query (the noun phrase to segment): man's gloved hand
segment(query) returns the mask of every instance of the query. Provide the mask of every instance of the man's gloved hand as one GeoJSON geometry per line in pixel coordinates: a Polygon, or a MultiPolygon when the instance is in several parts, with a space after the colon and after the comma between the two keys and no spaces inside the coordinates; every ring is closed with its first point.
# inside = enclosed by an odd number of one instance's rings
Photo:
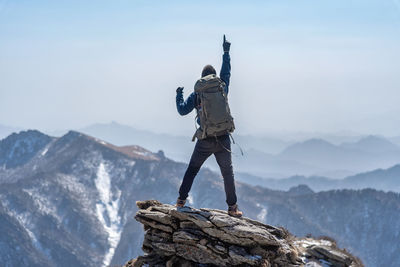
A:
{"type": "Polygon", "coordinates": [[[230,50],[231,43],[227,41],[225,36],[224,34],[223,41],[223,48],[224,52],[229,52],[230,50]]]}
{"type": "Polygon", "coordinates": [[[182,93],[184,88],[185,87],[179,87],[176,89],[176,93],[182,93]]]}

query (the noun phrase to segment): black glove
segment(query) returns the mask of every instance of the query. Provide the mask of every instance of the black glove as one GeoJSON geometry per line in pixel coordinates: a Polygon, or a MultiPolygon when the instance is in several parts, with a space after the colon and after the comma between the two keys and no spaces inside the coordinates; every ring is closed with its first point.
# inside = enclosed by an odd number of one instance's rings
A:
{"type": "Polygon", "coordinates": [[[185,87],[179,87],[176,89],[176,93],[182,93],[184,88],[185,87]]]}
{"type": "Polygon", "coordinates": [[[229,52],[230,50],[231,43],[227,41],[225,36],[224,34],[223,41],[223,48],[224,52],[229,52]]]}

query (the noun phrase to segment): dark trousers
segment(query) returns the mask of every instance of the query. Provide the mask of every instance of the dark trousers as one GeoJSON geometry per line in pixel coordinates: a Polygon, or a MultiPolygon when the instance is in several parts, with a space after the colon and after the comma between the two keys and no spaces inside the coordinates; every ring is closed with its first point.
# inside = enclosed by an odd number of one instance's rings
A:
{"type": "Polygon", "coordinates": [[[231,145],[229,135],[224,135],[216,138],[212,137],[197,141],[188,167],[186,171],[181,185],[179,191],[179,198],[183,200],[187,198],[195,177],[199,171],[204,162],[210,155],[214,154],[221,171],[224,181],[224,185],[226,196],[226,201],[228,205],[232,205],[236,204],[237,200],[235,189],[234,178],[231,154],[231,145]]]}

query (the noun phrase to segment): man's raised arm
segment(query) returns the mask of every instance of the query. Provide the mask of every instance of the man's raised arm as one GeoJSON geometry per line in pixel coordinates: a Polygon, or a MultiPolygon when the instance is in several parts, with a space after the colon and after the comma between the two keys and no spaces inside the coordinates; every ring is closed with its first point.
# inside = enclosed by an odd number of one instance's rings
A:
{"type": "Polygon", "coordinates": [[[227,41],[225,36],[224,34],[223,41],[223,48],[224,52],[223,57],[223,61],[220,73],[220,78],[225,82],[226,86],[225,90],[227,94],[229,90],[229,87],[231,72],[230,56],[229,54],[231,43],[227,41]]]}

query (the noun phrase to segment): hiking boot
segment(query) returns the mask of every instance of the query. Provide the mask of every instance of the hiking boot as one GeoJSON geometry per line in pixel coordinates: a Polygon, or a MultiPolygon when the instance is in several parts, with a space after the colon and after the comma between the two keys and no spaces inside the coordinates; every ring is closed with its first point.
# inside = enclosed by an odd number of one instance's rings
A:
{"type": "Polygon", "coordinates": [[[231,216],[236,217],[242,217],[243,213],[238,209],[238,205],[237,204],[233,204],[235,205],[229,206],[228,210],[228,214],[231,216]]]}
{"type": "Polygon", "coordinates": [[[179,198],[178,198],[176,203],[176,207],[181,208],[183,208],[185,206],[186,200],[182,200],[179,198]]]}

